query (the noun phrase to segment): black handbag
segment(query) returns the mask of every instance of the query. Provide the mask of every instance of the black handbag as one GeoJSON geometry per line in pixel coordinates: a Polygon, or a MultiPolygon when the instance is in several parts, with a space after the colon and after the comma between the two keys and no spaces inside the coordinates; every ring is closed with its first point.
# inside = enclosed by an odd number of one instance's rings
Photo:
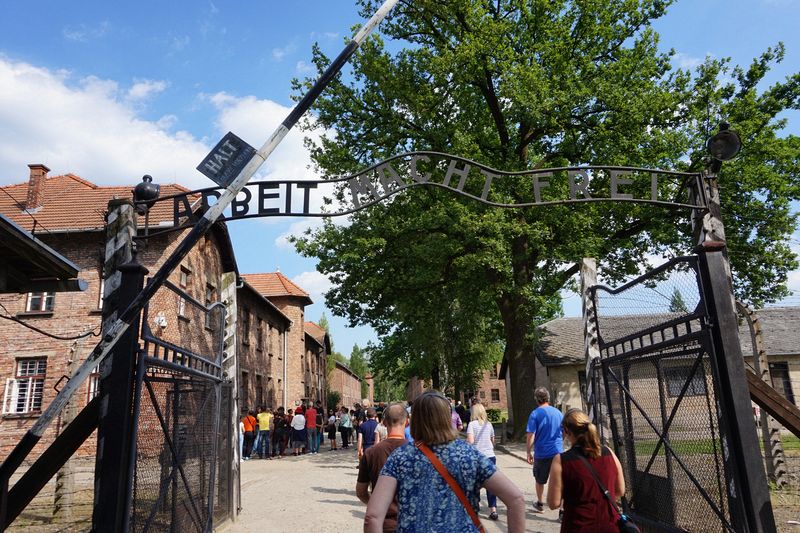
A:
{"type": "Polygon", "coordinates": [[[625,514],[621,512],[614,501],[610,496],[609,492],[600,480],[595,470],[586,458],[582,454],[578,453],[578,455],[585,465],[596,482],[605,498],[609,503],[614,512],[619,516],[617,523],[620,533],[641,533],[641,532],[637,525],[625,514]]]}

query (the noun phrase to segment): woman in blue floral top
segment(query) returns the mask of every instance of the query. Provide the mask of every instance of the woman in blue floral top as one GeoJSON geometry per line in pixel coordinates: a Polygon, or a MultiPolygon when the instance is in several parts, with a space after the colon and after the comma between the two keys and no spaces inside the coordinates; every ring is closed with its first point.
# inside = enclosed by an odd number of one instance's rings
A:
{"type": "MultiPolygon", "coordinates": [[[[364,531],[378,533],[383,532],[383,522],[387,509],[396,495],[399,509],[397,533],[459,533],[477,530],[468,513],[453,491],[424,454],[412,444],[407,444],[393,451],[385,464],[370,498],[365,518],[364,531]]],[[[525,503],[522,491],[502,473],[483,455],[470,445],[459,439],[450,422],[450,408],[448,400],[438,392],[430,391],[418,396],[413,406],[410,430],[415,442],[421,442],[428,445],[461,487],[474,510],[478,512],[480,488],[486,488],[498,496],[507,507],[509,533],[523,532],[525,528],[525,503]]]]}

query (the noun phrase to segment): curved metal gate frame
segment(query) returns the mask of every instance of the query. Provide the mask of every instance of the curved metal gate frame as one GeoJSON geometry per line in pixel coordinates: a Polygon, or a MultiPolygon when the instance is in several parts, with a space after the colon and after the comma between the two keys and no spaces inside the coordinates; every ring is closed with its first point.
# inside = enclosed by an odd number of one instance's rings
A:
{"type": "MultiPolygon", "coordinates": [[[[738,331],[721,331],[721,322],[714,305],[710,305],[709,268],[701,255],[676,258],[618,288],[595,285],[588,289],[595,309],[592,319],[596,329],[600,357],[593,360],[594,410],[601,432],[610,439],[623,466],[627,485],[624,504],[628,513],[644,524],[663,531],[756,531],[750,524],[751,515],[747,505],[748,489],[741,473],[745,466],[733,451],[746,436],[739,433],[736,409],[726,398],[725,384],[729,379],[719,347],[719,336],[734,336],[738,343],[738,331]]],[[[747,420],[752,433],[752,420],[747,420]]]]}

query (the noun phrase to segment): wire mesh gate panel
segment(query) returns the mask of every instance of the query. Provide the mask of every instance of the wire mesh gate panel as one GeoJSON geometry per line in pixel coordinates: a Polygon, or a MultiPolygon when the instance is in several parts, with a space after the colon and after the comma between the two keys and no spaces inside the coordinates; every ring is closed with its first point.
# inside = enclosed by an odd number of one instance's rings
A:
{"type": "Polygon", "coordinates": [[[697,257],[685,257],[673,260],[653,271],[617,289],[596,286],[591,289],[595,304],[600,357],[594,367],[600,429],[611,439],[624,471],[626,483],[625,499],[631,515],[644,524],[664,531],[733,531],[728,495],[731,477],[727,474],[723,448],[726,441],[717,388],[717,373],[709,331],[710,321],[704,300],[697,257]]]}
{"type": "Polygon", "coordinates": [[[136,417],[135,452],[133,463],[133,492],[128,523],[130,532],[210,532],[214,523],[229,516],[231,500],[230,451],[226,445],[230,440],[229,417],[221,414],[231,407],[231,387],[223,383],[221,365],[224,306],[218,305],[208,308],[171,283],[167,283],[156,294],[144,311],[142,333],[142,349],[140,353],[134,409],[136,417]],[[150,316],[149,309],[159,309],[157,316],[150,316]]]}

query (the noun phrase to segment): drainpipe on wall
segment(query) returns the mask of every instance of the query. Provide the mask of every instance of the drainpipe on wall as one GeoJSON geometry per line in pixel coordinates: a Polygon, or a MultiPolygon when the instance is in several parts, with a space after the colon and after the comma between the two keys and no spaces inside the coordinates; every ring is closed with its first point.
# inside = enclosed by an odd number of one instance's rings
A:
{"type": "Polygon", "coordinates": [[[288,407],[288,382],[287,378],[288,368],[288,344],[287,340],[288,334],[288,330],[284,331],[283,340],[284,340],[283,345],[283,405],[288,407]]]}

